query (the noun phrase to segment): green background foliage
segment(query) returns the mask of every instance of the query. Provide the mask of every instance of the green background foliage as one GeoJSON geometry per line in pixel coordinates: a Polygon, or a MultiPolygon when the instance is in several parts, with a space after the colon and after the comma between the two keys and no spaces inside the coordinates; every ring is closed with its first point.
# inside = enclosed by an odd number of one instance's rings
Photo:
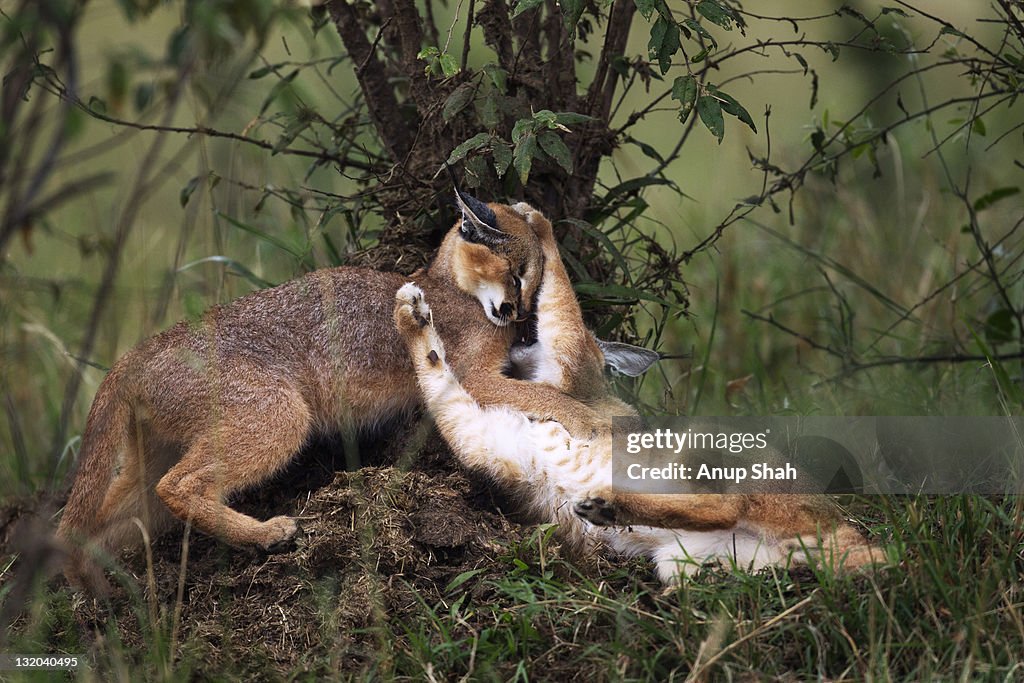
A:
{"type": "MultiPolygon", "coordinates": [[[[620,387],[646,412],[698,414],[1021,414],[1024,323],[1021,86],[1023,17],[1010,3],[790,0],[763,5],[722,0],[329,3],[315,10],[267,0],[198,2],[44,0],[2,4],[0,50],[4,74],[0,118],[0,495],[8,499],[63,487],[92,396],[108,367],[135,342],[208,307],[319,267],[356,263],[410,272],[423,263],[453,219],[442,161],[454,165],[464,184],[486,201],[529,200],[552,217],[588,321],[600,335],[645,344],[672,356],[640,382],[620,387]]],[[[598,629],[623,678],[707,671],[709,657],[747,669],[791,668],[807,675],[866,677],[895,667],[909,677],[949,676],[975,661],[1012,678],[1014,650],[1020,652],[1020,571],[1020,509],[1012,503],[959,500],[872,502],[864,517],[909,565],[903,596],[898,577],[870,584],[877,596],[859,603],[860,585],[823,582],[809,604],[791,583],[767,584],[756,578],[682,587],[671,606],[623,573],[609,602],[591,584],[564,585],[531,570],[502,582],[501,616],[528,635],[492,648],[492,660],[539,657],[527,623],[539,618],[566,639],[583,604],[602,606],[583,627],[598,629]],[[796,604],[826,623],[813,639],[784,617],[796,604]],[[813,654],[824,640],[841,649],[850,668],[822,666],[813,654]],[[963,566],[983,579],[972,592],[951,594],[963,566]],[[679,647],[679,624],[687,639],[708,643],[703,655],[679,647]],[[990,523],[996,528],[981,545],[963,540],[990,523]],[[902,642],[913,651],[897,665],[894,649],[902,642]],[[844,622],[836,605],[862,605],[844,622]]],[[[462,629],[458,608],[424,604],[423,623],[390,635],[406,674],[440,656],[454,673],[473,668],[456,653],[484,636],[462,629]],[[427,634],[435,620],[454,625],[451,639],[438,641],[427,634]]]]}

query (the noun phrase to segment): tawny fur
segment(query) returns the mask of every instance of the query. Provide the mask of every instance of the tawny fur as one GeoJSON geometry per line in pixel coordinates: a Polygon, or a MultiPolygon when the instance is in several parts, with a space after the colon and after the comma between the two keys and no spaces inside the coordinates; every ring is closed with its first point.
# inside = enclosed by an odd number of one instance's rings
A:
{"type": "Polygon", "coordinates": [[[835,505],[825,496],[782,494],[696,494],[662,495],[616,492],[612,487],[612,416],[638,416],[634,409],[614,396],[603,375],[605,359],[585,324],[547,220],[527,205],[515,205],[540,236],[545,258],[544,274],[537,300],[538,336],[535,380],[559,388],[567,418],[584,405],[596,412],[591,435],[582,438],[566,429],[558,414],[551,420],[538,420],[518,409],[511,394],[505,405],[482,406],[452,368],[442,338],[447,338],[442,311],[427,305],[431,295],[410,283],[397,292],[394,320],[407,345],[425,401],[444,437],[464,466],[483,472],[519,497],[542,520],[558,523],[564,539],[589,551],[604,546],[628,555],[644,555],[654,559],[659,576],[666,584],[707,561],[725,561],[750,570],[773,564],[823,561],[837,568],[851,568],[880,560],[881,554],[841,518],[835,505]]]}
{"type": "MultiPolygon", "coordinates": [[[[542,261],[537,235],[517,211],[491,204],[502,239],[489,245],[469,240],[457,224],[446,237],[431,267],[410,276],[346,267],[322,270],[209,310],[200,320],[180,323],[131,349],[117,362],[98,389],[84,431],[77,475],[57,533],[69,553],[64,572],[72,583],[101,594],[107,585],[95,558],[140,539],[139,522],[153,538],[174,516],[233,545],[276,550],[297,534],[296,521],[284,516],[260,522],[225,505],[230,493],[261,484],[283,468],[315,432],[358,432],[418,406],[420,398],[412,365],[394,326],[391,315],[396,291],[411,279],[432,298],[451,348],[451,367],[461,376],[471,377],[478,401],[486,405],[516,395],[522,410],[546,419],[562,396],[553,388],[506,378],[502,373],[515,330],[508,320],[523,316],[540,280],[542,261]]],[[[585,407],[567,419],[571,429],[589,429],[593,416],[585,407]]]]}

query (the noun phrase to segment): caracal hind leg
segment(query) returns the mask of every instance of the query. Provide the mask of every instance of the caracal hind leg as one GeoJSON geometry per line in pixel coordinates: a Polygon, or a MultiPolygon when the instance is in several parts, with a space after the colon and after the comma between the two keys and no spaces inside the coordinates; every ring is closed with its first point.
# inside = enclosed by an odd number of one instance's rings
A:
{"type": "Polygon", "coordinates": [[[153,491],[153,479],[146,479],[139,476],[137,466],[125,469],[113,482],[104,499],[97,517],[101,530],[96,536],[97,546],[107,549],[139,546],[147,537],[151,541],[171,525],[173,517],[165,505],[153,491]]]}
{"type": "Polygon", "coordinates": [[[144,446],[141,429],[132,429],[134,433],[117,447],[108,465],[111,471],[109,483],[75,491],[79,501],[69,501],[69,506],[78,505],[77,519],[71,522],[66,513],[58,533],[67,554],[64,571],[70,582],[87,590],[95,597],[109,594],[109,584],[104,577],[102,567],[112,563],[112,554],[124,547],[137,547],[147,539],[153,540],[169,526],[174,518],[153,491],[153,485],[168,466],[163,449],[144,446]],[[83,513],[81,497],[94,493],[101,497],[92,509],[83,513]]]}
{"type": "Polygon", "coordinates": [[[778,548],[790,557],[793,564],[819,563],[828,565],[837,570],[846,570],[884,562],[884,554],[880,548],[864,538],[858,530],[842,519],[838,506],[827,495],[763,494],[750,497],[747,515],[750,521],[778,540],[778,548]]]}
{"type": "Polygon", "coordinates": [[[858,530],[845,521],[833,528],[826,528],[818,532],[785,539],[779,542],[779,546],[783,553],[789,555],[794,565],[809,564],[817,564],[826,565],[837,571],[848,571],[884,563],[886,559],[882,549],[865,539],[858,530]]]}
{"type": "Polygon", "coordinates": [[[195,527],[234,546],[254,546],[267,551],[276,551],[285,548],[298,532],[295,519],[281,516],[262,522],[231,509],[223,502],[231,493],[263,483],[288,463],[302,446],[311,430],[310,411],[299,393],[293,389],[268,383],[255,386],[250,382],[246,389],[250,402],[243,404],[236,403],[223,406],[221,418],[194,441],[180,461],[157,483],[157,493],[173,514],[184,520],[190,520],[195,527]]]}

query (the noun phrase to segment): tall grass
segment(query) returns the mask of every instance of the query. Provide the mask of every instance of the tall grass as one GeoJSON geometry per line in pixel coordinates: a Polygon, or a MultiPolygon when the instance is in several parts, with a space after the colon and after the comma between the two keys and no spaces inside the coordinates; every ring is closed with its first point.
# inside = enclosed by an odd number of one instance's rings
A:
{"type": "MultiPolygon", "coordinates": [[[[497,560],[419,596],[399,620],[380,609],[356,656],[339,645],[338,596],[329,579],[305,580],[300,598],[322,617],[322,642],[309,643],[302,668],[279,669],[257,642],[248,644],[248,657],[208,667],[208,647],[231,642],[232,622],[202,626],[179,622],[181,595],[123,578],[132,591],[128,609],[82,625],[82,605],[66,589],[37,593],[5,644],[7,652],[91,652],[97,659],[80,680],[296,679],[505,680],[720,680],[778,676],[785,680],[1016,680],[1024,677],[1024,509],[1020,500],[957,496],[942,498],[881,497],[850,502],[849,510],[887,549],[891,566],[860,576],[777,570],[753,576],[709,569],[664,594],[643,561],[581,569],[552,552],[544,528],[502,549],[497,560]],[[85,640],[94,627],[101,641],[85,640]]],[[[690,414],[1020,414],[1020,366],[1015,362],[896,364],[849,372],[841,360],[743,311],[772,318],[804,336],[863,358],[916,356],[956,348],[991,357],[996,349],[981,325],[994,292],[964,266],[978,258],[962,226],[965,212],[940,176],[923,126],[883,152],[881,181],[854,164],[834,184],[816,178],[795,198],[795,222],[766,210],[727,231],[714,253],[703,252],[684,270],[693,303],[688,318],[664,317],[657,303],[645,300],[661,351],[693,354],[689,360],[666,361],[639,386],[638,399],[653,410],[690,414]],[[956,285],[931,296],[940,286],[959,277],[956,285]]],[[[124,198],[99,195],[63,211],[20,246],[0,272],[0,402],[0,499],[8,502],[60,484],[78,446],[89,398],[116,357],[137,340],[206,307],[313,267],[338,264],[372,242],[380,218],[366,215],[356,198],[327,218],[315,192],[280,198],[271,189],[312,185],[303,166],[206,140],[183,165],[172,167],[144,211],[144,227],[132,240],[72,418],[73,431],[63,444],[50,443],[61,414],[61,399],[106,254],[111,208],[124,198]]],[[[706,167],[697,164],[679,182],[699,203],[650,192],[660,237],[686,243],[741,195],[746,181],[710,177],[706,167]]],[[[955,161],[975,165],[974,187],[995,188],[1006,182],[997,169],[1016,152],[997,149],[983,159],[973,150],[955,161]]],[[[982,225],[993,241],[1022,215],[1020,200],[1010,198],[986,210],[982,225]]],[[[312,177],[321,191],[351,192],[345,181],[320,170],[312,177]]],[[[0,556],[0,603],[9,596],[11,559],[0,556]]],[[[405,579],[400,575],[370,574],[369,591],[405,579]]],[[[89,162],[101,167],[132,158],[141,146],[122,156],[98,156],[89,162]]],[[[336,49],[327,30],[310,40],[314,50],[336,49]]],[[[13,680],[44,680],[50,676],[4,674],[13,680]]],[[[1010,293],[1024,301],[1020,279],[1010,293]]],[[[238,111],[252,110],[242,92],[238,111]]],[[[1020,236],[1006,250],[1021,249],[1020,236]]]]}
{"type": "MultiPolygon", "coordinates": [[[[885,499],[855,502],[854,509],[887,544],[891,566],[860,575],[837,576],[827,568],[789,572],[777,569],[754,575],[707,568],[674,589],[662,591],[641,561],[582,572],[544,547],[549,535],[542,530],[507,548],[481,577],[473,573],[425,593],[412,590],[414,604],[405,606],[400,618],[380,612],[371,627],[351,636],[371,644],[356,660],[344,657],[329,638],[309,644],[300,669],[277,668],[255,642],[212,671],[200,657],[214,638],[224,646],[233,639],[230,620],[186,637],[175,660],[169,661],[167,619],[152,621],[141,595],[135,613],[113,615],[101,628],[104,640],[92,651],[97,658],[81,680],[166,680],[260,678],[272,680],[318,678],[424,680],[711,680],[777,676],[795,680],[1017,680],[1021,674],[1020,653],[1024,647],[1022,509],[1019,501],[957,497],[885,499]],[[132,634],[143,634],[145,647],[121,639],[122,622],[132,634]]],[[[87,646],[77,639],[70,596],[62,591],[39,597],[32,618],[7,647],[19,652],[80,651],[87,646]]],[[[349,595],[319,603],[326,627],[349,595]]],[[[381,576],[378,590],[402,577],[381,576]]]]}

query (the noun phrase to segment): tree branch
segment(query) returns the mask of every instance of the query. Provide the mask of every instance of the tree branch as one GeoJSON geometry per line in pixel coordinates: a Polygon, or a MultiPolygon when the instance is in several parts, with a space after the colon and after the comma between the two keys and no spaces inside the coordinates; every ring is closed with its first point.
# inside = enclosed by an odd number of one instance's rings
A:
{"type": "Polygon", "coordinates": [[[598,68],[587,94],[587,114],[605,122],[610,112],[618,78],[618,72],[610,67],[612,59],[624,53],[636,7],[633,0],[616,0],[611,8],[607,22],[607,30],[598,68]]]}
{"type": "Polygon", "coordinates": [[[74,103],[91,117],[120,126],[141,131],[152,131],[166,133],[175,133],[228,139],[238,141],[280,154],[310,158],[338,164],[343,168],[348,167],[374,173],[380,173],[386,170],[376,165],[325,151],[288,148],[288,147],[278,149],[274,143],[232,132],[219,130],[200,125],[193,127],[173,126],[157,124],[145,124],[121,119],[90,109],[86,104],[76,100],[74,103]]]}
{"type": "Polygon", "coordinates": [[[338,33],[353,62],[363,66],[357,71],[356,76],[365,97],[371,118],[392,161],[399,164],[411,150],[412,137],[410,132],[418,127],[417,122],[407,122],[400,116],[399,105],[388,79],[383,64],[377,59],[373,47],[365,34],[353,7],[344,0],[330,0],[326,5],[338,33]]]}

